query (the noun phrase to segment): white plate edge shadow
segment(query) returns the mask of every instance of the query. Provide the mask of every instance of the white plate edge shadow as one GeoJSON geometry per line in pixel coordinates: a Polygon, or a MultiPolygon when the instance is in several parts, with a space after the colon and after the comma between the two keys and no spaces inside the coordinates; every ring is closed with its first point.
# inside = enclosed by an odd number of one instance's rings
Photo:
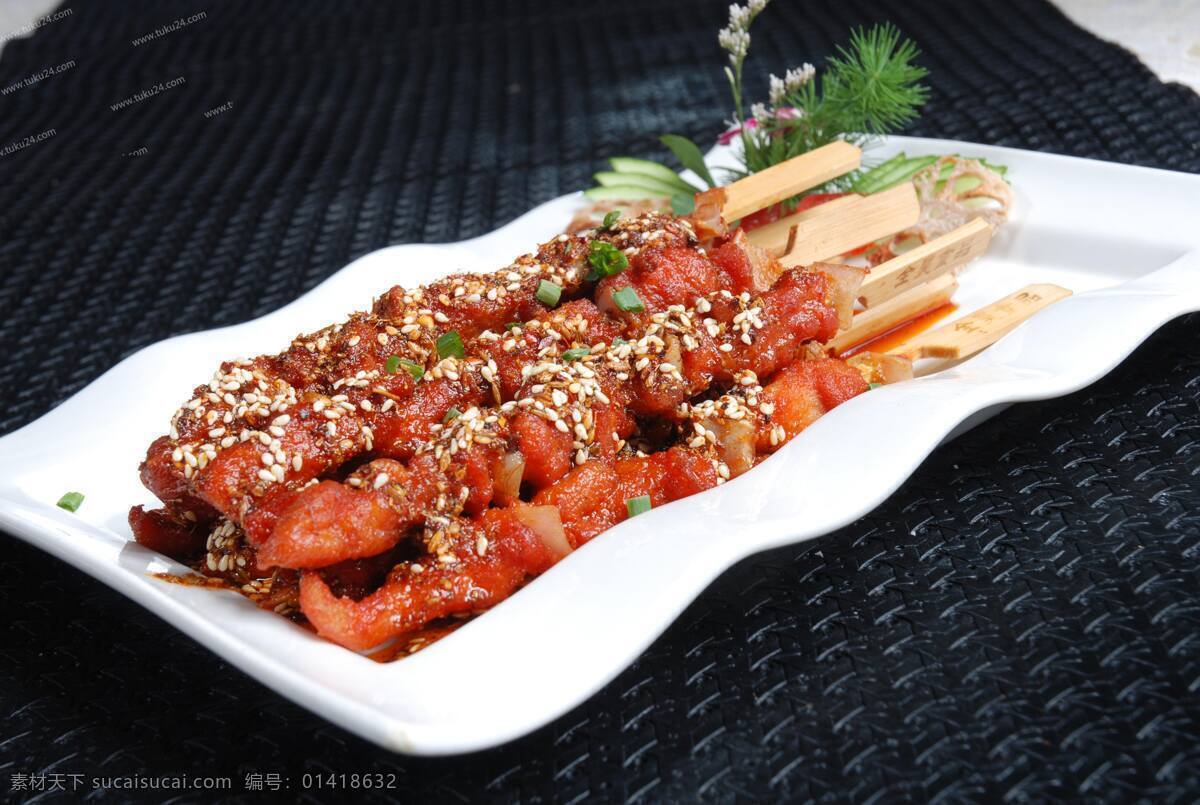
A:
{"type": "MultiPolygon", "coordinates": [[[[750,553],[824,534],[861,516],[889,496],[958,424],[992,405],[1069,394],[1104,375],[1165,321],[1200,307],[1200,259],[1194,253],[1175,264],[1119,286],[1076,296],[1048,309],[984,354],[945,373],[853,400],[806,432],[804,438],[746,476],[719,489],[648,513],[592,542],[522,592],[446,640],[401,663],[381,667],[296,630],[285,634],[274,616],[221,606],[246,619],[246,628],[226,629],[210,612],[192,609],[189,596],[101,555],[95,532],[52,506],[0,497],[0,525],[117,589],[274,689],[359,735],[394,750],[418,754],[465,752],[496,745],[538,728],[590,696],[631,663],[719,573],[750,553]],[[829,479],[815,464],[828,451],[863,451],[872,447],[885,458],[871,464],[855,482],[861,493],[851,504],[816,508],[800,529],[795,525],[794,512],[830,500],[829,479]],[[396,697],[477,674],[482,651],[490,684],[501,686],[505,697],[486,686],[451,703],[398,707],[396,697]],[[770,491],[784,475],[812,481],[781,510],[770,503],[770,491]],[[304,653],[296,668],[272,656],[255,638],[265,636],[304,653]],[[589,606],[570,596],[588,590],[601,593],[603,606],[589,606]],[[854,416],[884,400],[890,403],[887,417],[854,416]],[[396,685],[393,692],[346,688],[346,682],[396,685]],[[661,563],[683,554],[689,558],[664,580],[661,563]],[[620,569],[619,592],[608,589],[613,580],[596,569],[620,569]],[[724,524],[722,540],[709,539],[717,523],[724,524]],[[1099,333],[1079,324],[1105,320],[1099,333]],[[1087,359],[1054,364],[1055,355],[1087,359]],[[563,630],[564,609],[570,609],[571,629],[563,630]],[[913,426],[902,434],[893,426],[897,420],[913,426]]],[[[315,304],[335,281],[347,281],[366,262],[432,248],[483,257],[491,243],[529,232],[550,233],[539,222],[551,209],[568,209],[572,196],[545,203],[491,234],[457,244],[395,246],[361,257],[291,304],[253,322],[169,339],[133,354],[54,411],[0,441],[0,448],[19,446],[22,461],[40,429],[52,428],[109,376],[155,359],[180,341],[243,332],[315,304]]],[[[894,138],[893,146],[926,150],[977,149],[981,154],[1056,161],[1070,158],[969,144],[894,138]]],[[[146,563],[135,551],[133,565],[146,563]]]]}

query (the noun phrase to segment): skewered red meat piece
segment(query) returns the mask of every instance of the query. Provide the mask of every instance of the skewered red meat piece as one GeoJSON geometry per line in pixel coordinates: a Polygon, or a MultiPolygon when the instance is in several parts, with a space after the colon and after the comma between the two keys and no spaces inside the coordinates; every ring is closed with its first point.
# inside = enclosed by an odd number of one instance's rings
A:
{"type": "MultiPolygon", "coordinates": [[[[304,571],[300,584],[300,609],[322,636],[354,650],[367,649],[449,614],[486,608],[511,595],[528,577],[542,573],[564,555],[521,515],[542,507],[519,504],[511,508],[490,508],[477,518],[459,518],[446,522],[440,551],[422,559],[398,564],[380,588],[359,601],[334,595],[318,571],[304,571]]],[[[660,505],[715,486],[718,477],[708,454],[674,447],[659,454],[590,461],[573,472],[574,482],[535,504],[556,503],[565,523],[570,513],[576,545],[626,518],[625,498],[646,495],[660,505]],[[577,507],[566,506],[568,496],[583,496],[572,501],[577,507]],[[585,499],[586,511],[578,506],[585,499]]]]}
{"type": "Polygon", "coordinates": [[[564,530],[572,547],[577,547],[627,518],[627,501],[644,495],[649,497],[652,506],[660,506],[716,486],[723,480],[711,451],[673,447],[648,455],[621,456],[616,459],[590,462],[577,468],[552,486],[534,496],[534,504],[554,504],[560,512],[564,530]]]}
{"type": "Polygon", "coordinates": [[[490,509],[475,521],[463,522],[446,543],[456,561],[449,563],[430,558],[396,564],[381,587],[360,600],[336,596],[318,572],[304,572],[300,582],[300,606],[320,635],[353,650],[366,650],[442,616],[486,608],[511,595],[528,577],[543,573],[557,558],[527,524],[511,509],[490,509]]]}
{"type": "Polygon", "coordinates": [[[759,460],[774,451],[837,405],[868,390],[868,385],[860,372],[839,359],[814,354],[810,359],[797,361],[781,369],[764,388],[753,371],[746,371],[740,374],[735,385],[721,397],[690,405],[685,413],[694,431],[689,444],[696,446],[706,442],[715,446],[733,477],[746,472],[759,460]]]}

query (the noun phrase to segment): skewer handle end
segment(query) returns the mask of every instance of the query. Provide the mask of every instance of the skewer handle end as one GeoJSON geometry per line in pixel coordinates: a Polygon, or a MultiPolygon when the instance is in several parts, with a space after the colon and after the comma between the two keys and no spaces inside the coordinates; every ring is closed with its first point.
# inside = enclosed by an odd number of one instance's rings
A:
{"type": "Polygon", "coordinates": [[[948,324],[918,336],[891,352],[915,360],[921,358],[962,359],[975,354],[999,340],[1040,310],[1071,295],[1071,290],[1052,284],[1033,284],[948,324]]]}

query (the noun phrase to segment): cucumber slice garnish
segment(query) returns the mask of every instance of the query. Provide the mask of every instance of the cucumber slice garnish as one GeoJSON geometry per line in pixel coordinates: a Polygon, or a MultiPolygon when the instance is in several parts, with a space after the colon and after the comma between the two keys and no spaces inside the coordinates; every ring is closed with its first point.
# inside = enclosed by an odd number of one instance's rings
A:
{"type": "Polygon", "coordinates": [[[936,162],[941,157],[931,156],[914,156],[896,164],[877,175],[870,182],[866,182],[866,186],[862,192],[867,193],[877,193],[911,179],[920,169],[927,168],[936,162]]]}
{"type": "Polygon", "coordinates": [[[633,174],[613,172],[599,172],[593,175],[595,180],[602,187],[622,186],[637,187],[668,197],[681,192],[686,192],[674,185],[644,174],[633,174]]]}
{"type": "Polygon", "coordinates": [[[648,176],[675,187],[679,191],[695,193],[700,190],[684,180],[675,172],[666,166],[647,160],[629,157],[612,157],[609,161],[614,170],[619,173],[626,174],[648,176]]]}
{"type": "Polygon", "coordinates": [[[609,200],[614,201],[656,199],[664,198],[670,195],[637,187],[625,185],[605,186],[594,187],[584,191],[585,196],[594,201],[604,201],[609,200]]]}
{"type": "Polygon", "coordinates": [[[875,184],[880,176],[888,172],[907,158],[903,151],[884,162],[864,171],[856,178],[851,187],[852,192],[864,194],[869,192],[869,188],[875,184]]]}

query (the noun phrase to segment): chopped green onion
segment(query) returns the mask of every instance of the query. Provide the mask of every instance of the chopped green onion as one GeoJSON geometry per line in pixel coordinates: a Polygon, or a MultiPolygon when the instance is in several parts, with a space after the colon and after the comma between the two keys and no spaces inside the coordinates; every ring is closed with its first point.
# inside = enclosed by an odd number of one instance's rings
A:
{"type": "Polygon", "coordinates": [[[406,369],[414,380],[420,380],[424,373],[424,368],[422,365],[407,359],[398,359],[398,363],[406,369]]]}
{"type": "Polygon", "coordinates": [[[869,390],[873,390],[883,385],[882,383],[869,383],[869,390]]]}
{"type": "Polygon", "coordinates": [[[645,309],[643,304],[632,287],[627,286],[613,293],[612,298],[615,305],[621,310],[627,312],[641,312],[645,309]]]}
{"type": "Polygon", "coordinates": [[[560,299],[562,291],[562,287],[554,283],[547,280],[541,280],[536,291],[536,296],[538,300],[549,307],[555,307],[558,303],[560,299]]]}
{"type": "Polygon", "coordinates": [[[589,277],[590,280],[600,279],[618,274],[628,267],[628,259],[624,253],[609,243],[593,239],[590,243],[590,249],[588,260],[592,267],[589,277]]]}
{"type": "Polygon", "coordinates": [[[608,230],[612,228],[619,219],[621,215],[620,210],[613,210],[606,214],[603,220],[601,228],[603,230],[608,230]]]}
{"type": "Polygon", "coordinates": [[[61,497],[56,505],[61,508],[71,512],[77,512],[84,499],[84,494],[77,492],[68,492],[61,497]]]}
{"type": "Polygon", "coordinates": [[[440,358],[454,357],[462,359],[465,355],[465,351],[461,337],[457,331],[450,331],[437,338],[436,345],[437,352],[440,358]]]}
{"type": "Polygon", "coordinates": [[[651,500],[648,494],[627,499],[626,502],[627,512],[629,517],[633,517],[651,510],[651,500]]]}
{"type": "Polygon", "coordinates": [[[523,323],[519,322],[510,322],[505,325],[505,331],[510,331],[521,327],[523,323]]]}
{"type": "Polygon", "coordinates": [[[613,339],[612,344],[614,346],[618,346],[623,345],[629,343],[627,340],[619,336],[618,336],[613,339]]]}
{"type": "Polygon", "coordinates": [[[591,350],[586,347],[568,349],[562,353],[563,360],[569,362],[577,361],[590,354],[591,350]]]}
{"type": "Polygon", "coordinates": [[[395,374],[399,371],[400,365],[400,360],[399,356],[393,355],[388,357],[385,363],[385,372],[388,374],[395,374]]]}
{"type": "Polygon", "coordinates": [[[442,421],[445,424],[461,416],[462,412],[455,407],[451,407],[445,414],[442,421]]]}

